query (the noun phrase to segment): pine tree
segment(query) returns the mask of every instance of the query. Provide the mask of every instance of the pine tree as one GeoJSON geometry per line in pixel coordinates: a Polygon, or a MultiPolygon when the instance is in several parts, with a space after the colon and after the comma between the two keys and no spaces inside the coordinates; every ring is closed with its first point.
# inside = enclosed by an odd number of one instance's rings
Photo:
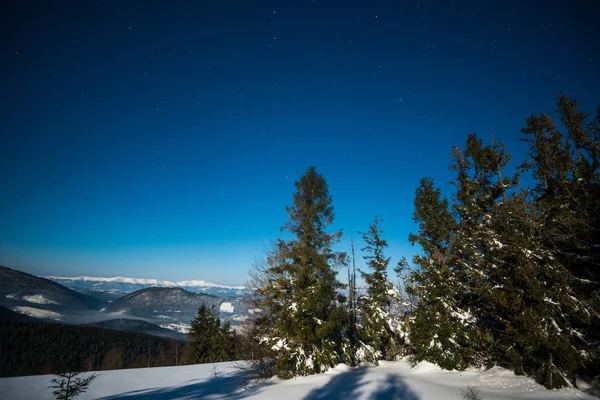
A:
{"type": "Polygon", "coordinates": [[[593,343],[598,331],[597,281],[589,278],[597,278],[597,235],[599,202],[597,194],[598,186],[597,123],[584,125],[585,116],[576,111],[576,104],[569,99],[559,98],[559,115],[568,132],[567,139],[561,134],[552,120],[545,115],[529,117],[523,132],[530,147],[530,158],[521,168],[531,170],[537,183],[532,192],[515,189],[519,176],[504,173],[510,157],[499,142],[486,146],[474,135],[469,135],[464,150],[454,148],[452,168],[458,174],[453,183],[456,187],[451,206],[427,178],[416,191],[414,220],[419,224],[419,233],[410,237],[412,243],[420,243],[424,254],[414,258],[420,269],[412,275],[414,293],[421,299],[410,327],[410,339],[416,351],[415,360],[431,360],[446,368],[463,368],[484,362],[489,365],[498,364],[531,376],[549,388],[567,386],[578,371],[598,372],[598,355],[593,343]]]}
{"type": "Polygon", "coordinates": [[[455,169],[459,174],[455,182],[457,187],[453,208],[460,220],[453,244],[454,252],[461,254],[458,260],[462,267],[463,280],[469,289],[467,303],[476,316],[475,325],[482,330],[484,340],[473,344],[473,349],[481,352],[483,360],[490,364],[498,364],[509,367],[518,373],[526,373],[534,377],[541,368],[552,370],[552,374],[560,375],[559,370],[548,364],[553,354],[562,353],[555,361],[568,365],[573,355],[556,321],[563,322],[554,305],[560,302],[565,313],[570,309],[569,290],[563,285],[560,265],[554,262],[552,251],[544,248],[537,233],[541,228],[535,206],[527,201],[526,193],[514,193],[513,189],[518,181],[518,174],[508,177],[502,174],[510,159],[502,144],[494,143],[484,147],[479,139],[470,134],[464,151],[455,150],[455,169]]]}
{"type": "Polygon", "coordinates": [[[198,313],[191,324],[191,328],[188,334],[188,341],[186,347],[186,359],[187,363],[192,364],[218,362],[227,361],[232,359],[234,346],[233,339],[230,332],[230,323],[227,321],[221,326],[220,320],[216,314],[215,307],[209,308],[204,304],[199,307],[198,313]]]}
{"type": "Polygon", "coordinates": [[[274,352],[280,377],[287,377],[321,372],[333,366],[338,362],[343,351],[342,346],[347,341],[345,337],[348,321],[347,311],[340,303],[344,301],[337,293],[344,286],[337,281],[335,267],[345,264],[346,254],[334,252],[331,247],[341,236],[341,232],[330,233],[325,230],[334,220],[332,201],[326,180],[311,166],[295,185],[294,204],[288,208],[289,222],[283,227],[293,236],[291,240],[277,240],[275,248],[267,258],[268,268],[265,268],[261,286],[256,289],[257,297],[261,298],[263,313],[258,322],[261,329],[261,341],[274,352]]]}
{"type": "Polygon", "coordinates": [[[366,246],[361,250],[367,253],[364,257],[370,272],[360,271],[367,286],[367,294],[361,298],[361,318],[362,328],[360,334],[362,341],[373,349],[372,353],[374,358],[372,362],[377,363],[378,358],[389,359],[400,353],[402,328],[399,318],[391,312],[391,305],[393,300],[399,300],[400,295],[388,279],[387,270],[391,258],[384,256],[384,250],[387,246],[387,242],[382,236],[383,232],[380,228],[381,220],[376,216],[374,222],[369,225],[369,232],[362,233],[366,246]]]}
{"type": "MultiPolygon", "coordinates": [[[[528,144],[530,160],[522,165],[524,169],[531,170],[537,181],[533,189],[535,200],[544,216],[546,227],[543,240],[550,246],[559,249],[560,255],[574,276],[582,282],[587,281],[598,282],[600,278],[600,251],[597,245],[600,241],[600,106],[594,121],[587,122],[589,115],[578,110],[579,104],[569,97],[559,96],[557,103],[560,123],[566,128],[566,137],[558,128],[555,122],[547,115],[533,115],[528,118],[526,126],[522,130],[524,136],[522,140],[528,144]]],[[[586,289],[588,294],[598,290],[589,284],[586,289]]]]}
{"type": "Polygon", "coordinates": [[[356,351],[359,347],[358,320],[357,303],[358,293],[357,295],[356,276],[356,266],[354,240],[351,237],[351,261],[348,267],[348,317],[349,319],[347,336],[348,342],[348,348],[346,351],[349,353],[344,358],[349,361],[350,365],[354,366],[358,364],[358,360],[356,358],[356,351]]]}
{"type": "Polygon", "coordinates": [[[480,321],[485,318],[486,324],[491,330],[494,342],[493,362],[511,368],[517,373],[533,376],[541,383],[551,388],[569,385],[568,378],[577,367],[578,351],[569,332],[569,320],[578,313],[574,293],[567,281],[569,273],[558,260],[556,252],[543,246],[539,234],[543,229],[543,222],[533,203],[528,201],[523,192],[500,204],[488,214],[486,220],[487,232],[483,231],[488,240],[482,240],[487,261],[494,267],[496,274],[488,279],[488,290],[480,296],[489,306],[480,313],[480,321]]]}
{"type": "MultiPolygon", "coordinates": [[[[557,114],[566,134],[562,133],[556,123],[546,114],[530,116],[522,130],[524,136],[522,140],[529,145],[529,160],[522,165],[523,169],[532,171],[536,181],[532,191],[538,225],[537,238],[540,246],[552,252],[553,262],[553,275],[562,283],[561,290],[554,293],[555,319],[563,339],[552,344],[550,353],[555,353],[550,366],[554,365],[566,376],[572,378],[575,372],[597,375],[600,371],[600,356],[596,347],[589,345],[600,340],[600,245],[600,139],[600,107],[594,120],[588,122],[589,115],[578,110],[579,104],[569,97],[559,96],[557,103],[557,114]],[[562,356],[555,356],[558,350],[562,356]]],[[[548,360],[536,375],[547,382],[551,376],[548,360]]],[[[552,379],[552,385],[564,385],[564,379],[552,379]]]]}
{"type": "Polygon", "coordinates": [[[79,377],[80,372],[68,372],[57,374],[58,378],[52,378],[49,388],[54,389],[53,394],[56,400],[70,400],[82,393],[86,392],[90,384],[99,374],[92,374],[84,378],[79,377]]]}
{"type": "Polygon", "coordinates": [[[440,189],[435,188],[432,178],[423,178],[416,190],[413,220],[419,225],[418,233],[409,235],[410,242],[421,245],[424,254],[414,256],[413,261],[419,268],[413,273],[411,279],[414,285],[409,288],[411,294],[421,299],[413,314],[409,330],[409,341],[415,352],[412,360],[416,362],[424,360],[433,362],[447,369],[463,369],[472,363],[474,356],[472,343],[478,333],[472,325],[474,317],[471,311],[463,309],[468,295],[468,289],[462,280],[460,271],[462,267],[456,261],[451,248],[457,228],[457,224],[449,208],[448,200],[442,197],[440,189]]]}

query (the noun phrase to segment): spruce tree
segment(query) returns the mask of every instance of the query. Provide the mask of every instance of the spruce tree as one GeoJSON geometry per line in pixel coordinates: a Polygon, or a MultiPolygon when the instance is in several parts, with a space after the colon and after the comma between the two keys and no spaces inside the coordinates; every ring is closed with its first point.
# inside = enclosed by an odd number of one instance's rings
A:
{"type": "Polygon", "coordinates": [[[451,205],[433,185],[432,180],[424,179],[417,190],[414,218],[419,225],[419,232],[409,238],[422,246],[423,253],[413,260],[421,268],[412,275],[413,291],[421,300],[415,311],[410,329],[410,339],[416,351],[415,360],[429,360],[447,368],[462,368],[484,362],[489,365],[497,364],[531,376],[549,388],[569,385],[577,373],[598,374],[598,351],[592,344],[598,337],[597,237],[599,204],[598,187],[598,122],[585,124],[586,116],[578,111],[575,101],[560,97],[558,113],[568,133],[564,137],[553,121],[546,115],[528,117],[523,133],[530,147],[529,158],[522,166],[523,171],[531,170],[536,183],[533,190],[516,190],[519,174],[509,175],[505,173],[510,157],[499,142],[485,147],[476,135],[469,135],[464,150],[454,148],[452,169],[456,171],[455,190],[451,205]]]}
{"type": "Polygon", "coordinates": [[[344,286],[337,280],[335,268],[345,264],[346,254],[334,252],[331,246],[341,238],[341,231],[330,233],[325,229],[334,221],[333,205],[326,180],[311,166],[296,183],[293,206],[287,208],[290,221],[283,227],[293,238],[289,240],[279,239],[275,244],[275,248],[267,258],[268,267],[263,271],[262,284],[255,292],[261,301],[264,312],[259,321],[262,343],[274,352],[280,377],[284,378],[321,372],[337,364],[343,351],[342,346],[346,341],[345,337],[348,321],[347,311],[341,303],[344,299],[339,296],[337,291],[344,286]]]}
{"type": "Polygon", "coordinates": [[[191,328],[188,334],[188,341],[186,345],[186,354],[185,356],[187,363],[192,364],[218,362],[227,361],[232,359],[234,346],[233,339],[230,332],[230,323],[227,321],[221,326],[220,320],[216,314],[215,307],[209,308],[204,304],[199,307],[198,313],[191,324],[191,328]]]}
{"type": "Polygon", "coordinates": [[[589,115],[578,110],[579,104],[569,97],[559,96],[557,101],[559,120],[566,131],[566,135],[559,130],[557,124],[546,114],[529,116],[526,126],[522,130],[524,136],[522,140],[529,145],[529,160],[522,165],[523,169],[532,171],[536,183],[532,190],[535,200],[544,216],[545,223],[544,242],[557,249],[569,269],[584,287],[581,288],[589,295],[598,290],[591,282],[598,282],[600,277],[600,251],[597,245],[600,241],[600,106],[594,120],[588,122],[589,115]]]}
{"type": "Polygon", "coordinates": [[[91,374],[84,378],[79,377],[80,372],[66,372],[57,374],[58,378],[52,378],[49,388],[56,389],[52,392],[56,400],[71,400],[80,394],[86,392],[91,382],[100,375],[96,374],[91,374]]]}
{"type": "Polygon", "coordinates": [[[358,311],[357,307],[358,303],[358,296],[356,282],[356,266],[354,240],[351,237],[351,259],[348,265],[348,298],[347,305],[349,322],[348,323],[347,339],[348,341],[346,351],[350,354],[346,354],[344,358],[351,366],[355,366],[359,361],[356,357],[356,351],[359,347],[358,320],[358,311]]]}
{"type": "MultiPolygon", "coordinates": [[[[562,283],[562,290],[554,293],[554,297],[561,294],[564,299],[555,299],[556,319],[563,338],[561,342],[566,351],[553,344],[554,352],[561,351],[562,357],[552,357],[552,363],[565,375],[571,378],[577,373],[596,375],[600,373],[598,347],[589,345],[600,340],[600,245],[600,126],[600,107],[594,120],[589,121],[589,115],[579,110],[579,104],[569,97],[559,96],[557,102],[557,113],[563,129],[547,115],[530,115],[523,130],[523,141],[529,145],[529,159],[522,165],[523,169],[531,171],[536,182],[531,192],[539,226],[537,237],[541,246],[551,252],[554,264],[558,263],[560,268],[553,267],[553,272],[562,283]]],[[[543,366],[538,376],[548,376],[549,367],[543,366]]],[[[556,384],[557,378],[551,383],[556,384]]]]}
{"type": "Polygon", "coordinates": [[[443,197],[431,178],[423,178],[416,190],[413,219],[418,225],[418,233],[409,235],[409,240],[414,244],[419,244],[424,254],[414,256],[413,261],[418,268],[411,276],[413,284],[409,289],[410,294],[418,297],[420,301],[413,313],[409,331],[409,341],[415,352],[413,358],[415,362],[426,360],[437,364],[446,369],[462,369],[472,364],[474,356],[472,342],[476,340],[477,332],[472,325],[474,317],[471,310],[464,309],[469,290],[461,278],[461,267],[452,253],[452,245],[457,228],[457,224],[449,208],[448,200],[443,197]]]}
{"type": "Polygon", "coordinates": [[[398,291],[388,279],[387,270],[390,261],[390,257],[385,257],[384,252],[388,242],[382,237],[383,232],[380,228],[381,220],[376,216],[373,223],[369,225],[368,232],[362,233],[366,246],[361,250],[366,253],[364,257],[370,272],[360,270],[367,287],[367,294],[361,298],[361,323],[362,327],[360,334],[362,341],[374,350],[370,353],[374,356],[372,362],[377,363],[379,358],[388,359],[392,358],[400,352],[402,328],[399,318],[391,312],[392,301],[397,301],[400,297],[398,291]]]}
{"type": "Polygon", "coordinates": [[[567,384],[561,375],[572,368],[575,349],[570,346],[563,330],[564,315],[572,311],[571,292],[564,282],[564,273],[551,250],[544,247],[537,232],[542,228],[534,205],[527,200],[526,193],[513,193],[519,175],[509,176],[503,173],[510,159],[502,144],[494,143],[485,147],[475,135],[470,135],[464,151],[456,150],[454,169],[459,173],[455,182],[457,188],[453,206],[460,222],[453,244],[454,252],[460,254],[458,261],[462,266],[463,280],[468,287],[467,305],[475,314],[475,324],[487,340],[471,344],[473,350],[478,351],[485,362],[509,367],[518,373],[527,373],[549,387],[558,387],[567,384]]]}

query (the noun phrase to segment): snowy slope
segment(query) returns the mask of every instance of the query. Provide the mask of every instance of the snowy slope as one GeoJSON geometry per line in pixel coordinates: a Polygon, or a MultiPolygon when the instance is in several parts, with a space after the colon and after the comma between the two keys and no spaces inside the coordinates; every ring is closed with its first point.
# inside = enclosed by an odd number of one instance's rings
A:
{"type": "Polygon", "coordinates": [[[106,302],[72,290],[52,281],[6,267],[0,266],[0,305],[11,310],[35,317],[44,318],[49,318],[66,322],[73,322],[76,315],[91,314],[102,308],[106,302]]]}
{"type": "MultiPolygon", "coordinates": [[[[516,376],[511,372],[498,368],[485,371],[454,372],[444,371],[430,364],[422,363],[411,369],[407,362],[385,363],[375,368],[350,368],[342,364],[324,374],[283,381],[273,380],[243,389],[242,384],[245,380],[243,373],[230,362],[214,364],[218,376],[214,377],[213,364],[100,372],[100,376],[91,384],[89,391],[77,397],[77,399],[176,399],[206,398],[211,399],[355,399],[401,399],[405,400],[430,399],[461,399],[461,392],[468,382],[479,387],[483,399],[594,399],[575,389],[547,390],[529,378],[516,376]]],[[[0,379],[0,392],[5,399],[52,399],[51,392],[47,387],[52,375],[0,379]]]]}

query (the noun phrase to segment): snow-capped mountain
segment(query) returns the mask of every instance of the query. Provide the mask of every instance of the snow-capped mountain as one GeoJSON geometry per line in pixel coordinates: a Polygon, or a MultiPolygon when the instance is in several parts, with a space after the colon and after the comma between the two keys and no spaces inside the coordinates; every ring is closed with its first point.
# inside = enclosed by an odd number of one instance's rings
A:
{"type": "Polygon", "coordinates": [[[109,278],[101,277],[85,277],[87,276],[72,277],[46,276],[45,278],[61,284],[70,288],[83,289],[99,292],[105,292],[120,295],[134,292],[143,289],[151,287],[179,287],[191,292],[209,294],[224,297],[240,297],[248,293],[244,286],[232,286],[220,285],[200,280],[188,280],[176,282],[167,280],[120,277],[113,277],[109,278]]]}

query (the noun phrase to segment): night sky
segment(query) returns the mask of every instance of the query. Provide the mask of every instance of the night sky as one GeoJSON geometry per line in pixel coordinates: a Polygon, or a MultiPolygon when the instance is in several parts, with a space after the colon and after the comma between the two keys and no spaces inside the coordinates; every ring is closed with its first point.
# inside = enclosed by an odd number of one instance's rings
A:
{"type": "Polygon", "coordinates": [[[600,102],[600,49],[599,6],[593,1],[496,1],[375,2],[371,1],[89,1],[11,1],[1,6],[0,203],[0,265],[44,275],[125,276],[166,279],[202,279],[225,284],[243,284],[252,265],[285,224],[296,181],[311,164],[328,180],[337,217],[333,227],[345,229],[339,250],[349,250],[349,236],[359,239],[377,213],[382,219],[392,263],[415,252],[406,238],[415,228],[411,219],[414,190],[423,176],[433,176],[446,192],[452,175],[448,168],[452,145],[462,146],[469,132],[476,132],[488,143],[492,134],[513,153],[515,166],[527,151],[518,139],[526,117],[532,113],[554,113],[557,94],[573,96],[591,113],[600,102]]]}

